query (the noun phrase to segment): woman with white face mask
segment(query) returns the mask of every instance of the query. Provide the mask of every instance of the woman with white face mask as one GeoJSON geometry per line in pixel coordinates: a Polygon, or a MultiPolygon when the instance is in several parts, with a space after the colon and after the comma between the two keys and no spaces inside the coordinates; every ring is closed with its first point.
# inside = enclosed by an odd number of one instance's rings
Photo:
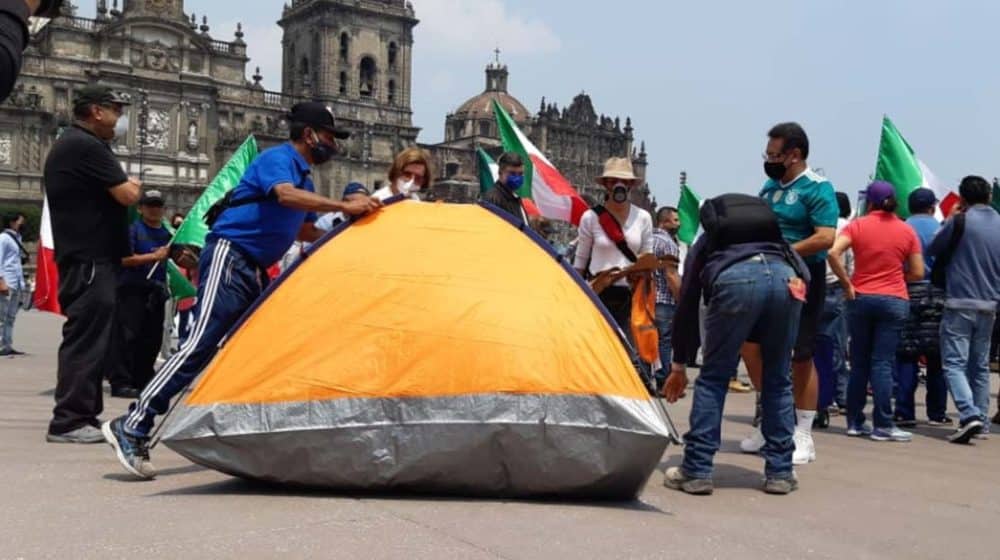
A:
{"type": "Polygon", "coordinates": [[[397,155],[388,173],[389,185],[374,192],[373,197],[383,200],[398,195],[418,201],[420,200],[418,193],[423,190],[429,189],[433,180],[433,169],[431,165],[431,155],[426,151],[417,147],[411,147],[404,150],[397,155]]]}

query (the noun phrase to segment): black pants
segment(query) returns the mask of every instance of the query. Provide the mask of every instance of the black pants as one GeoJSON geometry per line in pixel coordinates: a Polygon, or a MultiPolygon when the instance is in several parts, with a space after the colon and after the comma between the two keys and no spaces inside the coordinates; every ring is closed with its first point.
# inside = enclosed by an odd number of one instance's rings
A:
{"type": "Polygon", "coordinates": [[[116,291],[119,267],[112,263],[69,261],[59,263],[59,303],[67,319],[63,327],[63,339],[58,352],[57,384],[55,394],[56,403],[49,429],[50,434],[64,434],[87,425],[99,426],[98,417],[103,409],[102,379],[112,357],[113,335],[115,329],[116,291]]]}
{"type": "Polygon", "coordinates": [[[142,390],[154,376],[156,357],[162,344],[165,313],[166,291],[161,285],[151,284],[132,286],[123,286],[118,289],[117,317],[119,326],[119,343],[116,348],[111,383],[112,387],[121,387],[130,386],[142,390]]]}

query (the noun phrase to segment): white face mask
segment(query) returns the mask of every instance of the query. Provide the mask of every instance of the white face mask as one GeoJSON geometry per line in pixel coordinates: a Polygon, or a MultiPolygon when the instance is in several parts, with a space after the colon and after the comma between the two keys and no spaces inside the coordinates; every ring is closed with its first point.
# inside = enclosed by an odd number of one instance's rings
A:
{"type": "Polygon", "coordinates": [[[123,114],[117,121],[114,129],[115,139],[122,140],[126,138],[129,128],[129,119],[127,115],[123,114]]]}
{"type": "Polygon", "coordinates": [[[402,178],[398,178],[396,182],[396,187],[399,193],[405,196],[409,196],[413,192],[417,190],[413,180],[406,181],[402,178]]]}

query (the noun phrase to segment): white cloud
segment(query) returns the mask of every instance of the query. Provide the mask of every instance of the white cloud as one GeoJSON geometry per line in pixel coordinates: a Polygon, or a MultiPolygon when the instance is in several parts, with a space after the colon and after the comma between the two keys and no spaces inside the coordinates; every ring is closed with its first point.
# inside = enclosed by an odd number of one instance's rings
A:
{"type": "Polygon", "coordinates": [[[471,57],[482,58],[498,47],[505,53],[517,55],[553,52],[560,49],[561,41],[554,31],[542,21],[525,18],[508,10],[503,0],[414,0],[414,8],[421,23],[415,29],[416,47],[424,51],[460,57],[471,57]]]}
{"type": "MultiPolygon", "coordinates": [[[[260,67],[265,89],[272,91],[281,91],[281,75],[283,60],[283,53],[281,45],[283,30],[275,23],[247,24],[243,23],[244,40],[247,44],[247,54],[250,60],[247,66],[247,79],[251,80],[256,67],[260,67]]],[[[231,33],[235,32],[237,21],[233,20],[218,25],[212,24],[214,38],[225,37],[226,42],[232,40],[231,33]]]]}

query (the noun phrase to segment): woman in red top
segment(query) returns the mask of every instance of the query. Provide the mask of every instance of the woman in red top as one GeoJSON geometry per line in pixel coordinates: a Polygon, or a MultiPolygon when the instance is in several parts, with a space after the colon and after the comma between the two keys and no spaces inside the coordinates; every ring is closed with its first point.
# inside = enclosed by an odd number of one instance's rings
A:
{"type": "Polygon", "coordinates": [[[896,349],[902,328],[910,310],[906,282],[920,280],[924,275],[924,265],[920,242],[913,229],[895,215],[897,204],[893,185],[877,180],[867,188],[868,214],[850,223],[838,237],[830,253],[829,262],[844,289],[845,297],[848,301],[848,323],[851,336],[851,373],[848,386],[847,411],[848,436],[868,435],[875,441],[910,441],[913,435],[894,426],[891,402],[896,349]],[[867,399],[866,390],[870,383],[873,394],[873,428],[865,424],[864,409],[867,399]],[[853,250],[855,265],[853,277],[848,278],[840,257],[849,248],[853,250]]]}

